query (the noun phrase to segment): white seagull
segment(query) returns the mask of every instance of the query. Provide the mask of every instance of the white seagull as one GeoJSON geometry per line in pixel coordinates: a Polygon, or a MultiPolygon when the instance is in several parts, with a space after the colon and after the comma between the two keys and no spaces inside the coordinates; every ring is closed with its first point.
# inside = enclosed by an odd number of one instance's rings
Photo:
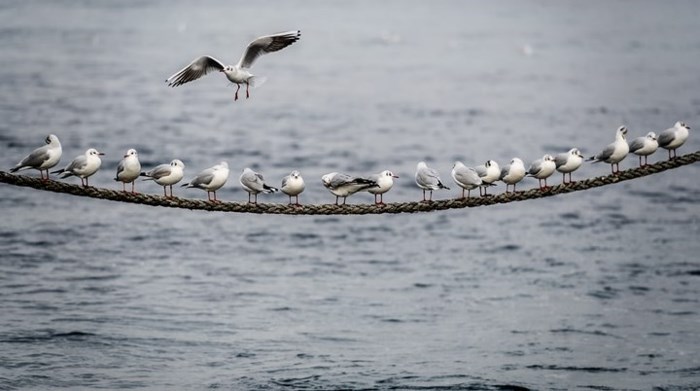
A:
{"type": "Polygon", "coordinates": [[[379,186],[376,182],[365,178],[355,177],[346,174],[335,172],[322,175],[322,183],[332,194],[336,196],[336,205],[338,205],[339,197],[343,197],[343,206],[346,202],[348,196],[371,187],[375,187],[379,186]]]}
{"type": "Polygon", "coordinates": [[[674,127],[665,130],[658,135],[658,142],[659,146],[669,151],[669,159],[677,157],[675,150],[682,145],[683,145],[689,136],[690,127],[681,121],[675,123],[674,127]]]}
{"type": "Polygon", "coordinates": [[[385,170],[380,173],[372,175],[367,178],[377,183],[378,187],[373,187],[367,188],[367,191],[375,196],[375,205],[385,205],[383,201],[383,194],[389,191],[393,186],[393,178],[400,178],[392,172],[388,170],[385,170]],[[377,201],[377,195],[379,195],[379,201],[377,201]]]}
{"type": "Polygon", "coordinates": [[[489,160],[484,164],[476,167],[475,169],[477,173],[482,180],[483,184],[480,188],[480,195],[487,195],[487,186],[491,186],[496,181],[499,179],[501,172],[499,166],[494,160],[489,160]],[[483,194],[481,193],[483,188],[483,194]]]}
{"type": "Polygon", "coordinates": [[[167,198],[172,198],[173,194],[172,185],[176,184],[183,178],[185,165],[180,159],[174,159],[168,164],[162,164],[149,171],[141,173],[140,175],[146,177],[144,180],[152,180],[163,187],[164,191],[164,196],[167,198]],[[167,192],[167,187],[170,187],[170,196],[167,192]]]}
{"type": "Polygon", "coordinates": [[[299,171],[295,170],[288,175],[283,178],[280,190],[285,194],[289,196],[289,204],[292,205],[292,197],[296,197],[295,198],[296,203],[293,205],[300,206],[299,200],[299,196],[305,189],[305,183],[299,171]]]}
{"type": "Polygon", "coordinates": [[[85,153],[74,158],[74,160],[63,169],[53,171],[52,173],[60,174],[60,178],[65,178],[71,176],[76,176],[81,178],[81,183],[84,187],[88,187],[88,178],[98,171],[102,163],[99,156],[104,155],[104,153],[100,152],[93,148],[89,148],[85,153]]]}
{"type": "Polygon", "coordinates": [[[522,160],[516,157],[511,160],[509,164],[505,165],[501,170],[500,174],[499,179],[505,183],[506,183],[506,193],[508,193],[509,187],[512,184],[514,193],[516,190],[516,184],[520,182],[524,178],[527,173],[522,160]]]}
{"type": "Polygon", "coordinates": [[[126,192],[126,183],[132,183],[131,193],[135,193],[135,180],[139,177],[141,170],[141,166],[138,157],[138,152],[134,149],[129,149],[124,156],[118,165],[116,175],[114,179],[116,181],[121,181],[123,185],[123,191],[126,192]]]}
{"type": "Polygon", "coordinates": [[[554,159],[551,155],[547,154],[540,159],[535,160],[530,166],[528,171],[528,175],[534,177],[538,179],[539,183],[540,190],[548,189],[547,178],[553,174],[556,167],[554,159]],[[542,186],[542,180],[544,180],[544,186],[542,186]]]}
{"type": "Polygon", "coordinates": [[[612,174],[619,174],[619,162],[625,158],[629,152],[629,146],[626,140],[626,135],[628,131],[625,126],[620,126],[616,132],[616,138],[614,142],[608,145],[600,152],[596,155],[588,159],[588,161],[593,161],[593,163],[604,162],[611,164],[612,174]]]}
{"type": "Polygon", "coordinates": [[[273,193],[278,191],[278,189],[274,187],[269,186],[265,183],[264,178],[261,174],[256,172],[249,168],[245,168],[239,178],[239,181],[242,186],[244,190],[248,192],[249,199],[248,200],[249,203],[257,203],[257,195],[260,193],[273,193]],[[254,195],[254,201],[251,202],[251,195],[254,195]]]}
{"type": "Polygon", "coordinates": [[[432,201],[432,194],[433,190],[444,189],[449,190],[449,188],[442,183],[437,171],[427,166],[426,162],[420,161],[417,165],[415,176],[415,181],[419,188],[423,189],[423,202],[428,202],[432,201]],[[426,190],[430,192],[429,199],[426,200],[425,195],[426,190]]]}
{"type": "Polygon", "coordinates": [[[212,202],[219,202],[216,197],[216,191],[224,186],[229,176],[229,167],[227,162],[223,161],[218,164],[204,170],[198,174],[188,183],[181,185],[183,187],[201,189],[207,191],[208,200],[212,202]],[[213,200],[211,197],[211,193],[213,193],[213,200]]]}
{"type": "Polygon", "coordinates": [[[571,173],[579,168],[582,164],[584,160],[584,157],[580,151],[576,148],[571,148],[568,152],[557,154],[555,157],[555,166],[557,171],[563,173],[563,179],[562,184],[567,184],[576,183],[572,180],[571,173]],[[569,182],[566,181],[566,174],[569,174],[569,182]]]}
{"type": "Polygon", "coordinates": [[[250,69],[257,58],[265,54],[278,51],[290,45],[300,39],[300,30],[295,30],[259,37],[251,42],[236,65],[225,65],[217,59],[211,56],[206,55],[199,57],[194,60],[187,66],[171,76],[166,81],[170,87],[175,87],[200,78],[209,72],[215,70],[223,72],[228,80],[233,83],[237,84],[237,89],[235,95],[234,100],[238,100],[238,92],[242,84],[246,84],[246,98],[249,97],[249,86],[254,83],[255,77],[250,71],[250,69]]]}
{"type": "Polygon", "coordinates": [[[647,157],[652,154],[658,149],[659,145],[655,132],[650,132],[645,136],[636,138],[629,143],[629,151],[639,156],[639,164],[641,168],[647,166],[647,157]],[[644,162],[642,165],[642,156],[644,158],[644,162]]]}
{"type": "Polygon", "coordinates": [[[57,165],[62,155],[62,148],[58,137],[53,134],[49,134],[45,139],[46,145],[37,148],[24,158],[14,167],[9,171],[14,173],[19,170],[32,168],[40,171],[41,179],[45,180],[49,180],[49,169],[57,165]],[[46,177],[44,177],[44,169],[46,172],[46,177]]]}
{"type": "Polygon", "coordinates": [[[467,190],[467,194],[466,198],[470,198],[470,191],[483,185],[482,179],[481,179],[474,168],[465,166],[461,161],[456,161],[451,172],[451,175],[455,183],[462,188],[462,194],[461,198],[464,199],[465,195],[464,191],[467,190]]]}

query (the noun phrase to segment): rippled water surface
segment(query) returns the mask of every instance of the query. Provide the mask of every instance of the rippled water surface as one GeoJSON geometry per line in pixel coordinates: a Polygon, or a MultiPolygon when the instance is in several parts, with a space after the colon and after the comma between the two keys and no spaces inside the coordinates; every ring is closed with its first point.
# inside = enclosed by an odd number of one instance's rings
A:
{"type": "MultiPolygon", "coordinates": [[[[224,214],[129,205],[0,185],[0,389],[492,389],[690,390],[700,388],[700,228],[698,202],[700,169],[693,165],[617,185],[552,198],[472,209],[394,216],[301,217],[224,214]]],[[[320,184],[320,176],[333,170],[365,175],[389,168],[401,176],[385,201],[411,201],[422,197],[412,180],[416,161],[427,160],[447,181],[454,159],[473,166],[492,158],[502,164],[517,155],[527,162],[577,146],[589,156],[613,140],[615,128],[625,123],[632,137],[667,128],[680,119],[691,125],[691,137],[678,154],[698,151],[700,119],[700,7],[695,1],[533,2],[236,2],[122,1],[14,1],[0,3],[0,168],[7,171],[51,131],[62,139],[65,163],[91,146],[106,152],[102,169],[90,182],[99,187],[120,188],[111,178],[125,149],[137,148],[144,168],[179,158],[186,163],[186,177],[225,159],[233,169],[230,180],[217,196],[230,202],[247,199],[236,178],[246,165],[262,172],[275,185],[292,169],[300,169],[308,184],[302,202],[321,203],[335,200],[320,184]],[[269,79],[246,100],[233,101],[234,89],[218,74],[172,90],[162,81],[197,55],[209,54],[235,64],[244,46],[257,35],[299,28],[303,39],[283,51],[261,58],[253,70],[269,79]]],[[[586,164],[574,177],[606,175],[610,167],[586,164]]],[[[175,188],[176,195],[203,199],[203,191],[175,188]]],[[[158,195],[160,187],[139,181],[137,190],[158,195]]],[[[285,195],[261,195],[261,202],[286,202],[285,195]]],[[[367,193],[350,197],[351,204],[373,202],[367,193]]],[[[455,188],[434,194],[437,199],[457,196],[455,188]]],[[[635,167],[636,159],[628,158],[621,168],[635,167]]],[[[666,159],[666,151],[659,151],[650,160],[666,159]]],[[[536,180],[526,179],[523,188],[536,187],[536,180]]]]}

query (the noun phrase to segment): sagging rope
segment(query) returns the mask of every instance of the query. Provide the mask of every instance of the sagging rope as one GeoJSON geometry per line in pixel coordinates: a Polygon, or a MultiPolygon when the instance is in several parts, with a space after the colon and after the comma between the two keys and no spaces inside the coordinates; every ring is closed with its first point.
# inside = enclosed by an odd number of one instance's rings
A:
{"type": "Polygon", "coordinates": [[[616,175],[611,175],[581,180],[571,184],[554,186],[544,191],[537,188],[529,190],[484,197],[475,197],[467,199],[448,199],[429,202],[409,202],[389,203],[385,205],[365,204],[348,204],[344,205],[326,204],[308,204],[299,206],[276,203],[264,203],[252,204],[241,202],[213,202],[175,197],[167,198],[163,196],[139,193],[135,194],[115,190],[91,187],[84,187],[54,180],[45,181],[39,178],[12,174],[0,170],[0,182],[12,185],[79,196],[145,205],[217,212],[300,215],[348,215],[413,213],[484,206],[542,198],[595,188],[643,177],[694,163],[700,160],[700,151],[642,167],[625,170],[616,175]]]}

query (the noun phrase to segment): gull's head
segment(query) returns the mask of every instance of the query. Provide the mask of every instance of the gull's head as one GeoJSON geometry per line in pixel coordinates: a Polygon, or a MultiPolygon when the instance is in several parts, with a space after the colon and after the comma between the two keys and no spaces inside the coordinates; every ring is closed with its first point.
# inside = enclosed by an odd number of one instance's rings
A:
{"type": "Polygon", "coordinates": [[[510,162],[511,165],[524,165],[523,161],[520,158],[514,157],[510,162]]]}
{"type": "Polygon", "coordinates": [[[545,154],[543,157],[543,161],[553,161],[555,160],[553,156],[549,154],[545,154]]]}
{"type": "Polygon", "coordinates": [[[218,164],[219,168],[225,169],[229,169],[228,163],[226,161],[222,161],[218,164]]]}
{"type": "Polygon", "coordinates": [[[625,139],[628,132],[628,129],[625,127],[627,126],[620,126],[617,131],[617,134],[620,138],[625,139]]]}
{"type": "Polygon", "coordinates": [[[57,136],[53,134],[50,134],[46,137],[45,142],[46,144],[53,145],[61,145],[57,136]]]}
{"type": "Polygon", "coordinates": [[[290,173],[290,177],[295,179],[299,179],[301,176],[300,172],[298,170],[294,170],[290,173]]]}
{"type": "Polygon", "coordinates": [[[329,173],[322,176],[322,182],[327,188],[330,184],[332,179],[337,173],[338,172],[331,172],[333,173],[329,173]]]}
{"type": "Polygon", "coordinates": [[[126,158],[130,157],[131,156],[138,157],[137,151],[134,149],[129,149],[123,157],[126,158]]]}
{"type": "Polygon", "coordinates": [[[647,138],[651,140],[656,141],[657,139],[657,137],[656,133],[652,131],[647,134],[646,137],[647,138]]]}
{"type": "Polygon", "coordinates": [[[180,160],[179,159],[175,159],[171,161],[170,166],[174,167],[178,167],[184,169],[185,167],[184,163],[180,160]]]}
{"type": "Polygon", "coordinates": [[[423,169],[427,168],[427,164],[423,161],[422,161],[417,164],[417,170],[423,169]]]}
{"type": "Polygon", "coordinates": [[[400,177],[396,175],[392,172],[388,170],[386,170],[381,173],[380,172],[380,176],[385,176],[391,178],[398,178],[400,177]]]}
{"type": "Polygon", "coordinates": [[[684,128],[688,130],[690,130],[690,127],[683,122],[681,121],[677,121],[675,125],[676,128],[684,128]]]}
{"type": "Polygon", "coordinates": [[[87,156],[97,156],[104,155],[104,153],[98,151],[94,148],[91,148],[87,150],[86,153],[87,156]]]}
{"type": "Polygon", "coordinates": [[[570,155],[575,156],[582,158],[584,157],[583,155],[578,148],[572,148],[569,152],[570,155]]]}

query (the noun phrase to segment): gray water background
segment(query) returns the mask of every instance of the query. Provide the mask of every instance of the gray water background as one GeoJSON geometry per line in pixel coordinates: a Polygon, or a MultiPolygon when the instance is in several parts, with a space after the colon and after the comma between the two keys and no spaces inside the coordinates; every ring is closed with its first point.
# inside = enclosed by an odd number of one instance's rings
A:
{"type": "MultiPolygon", "coordinates": [[[[697,164],[614,186],[551,198],[483,208],[397,216],[299,217],[210,213],[113,203],[2,185],[0,191],[0,389],[506,389],[687,390],[700,388],[700,240],[697,164]]],[[[401,177],[384,201],[411,201],[422,197],[412,180],[416,162],[426,160],[452,185],[449,172],[456,158],[474,166],[492,158],[502,164],[517,156],[528,162],[576,146],[589,156],[613,140],[615,128],[624,123],[634,138],[685,121],[694,129],[679,154],[698,151],[700,119],[700,5],[693,1],[556,1],[459,2],[213,1],[195,5],[184,1],[14,1],[0,2],[0,167],[6,171],[53,132],[61,138],[64,150],[62,165],[91,146],[106,152],[102,169],[90,180],[96,187],[121,188],[113,179],[116,164],[128,147],[138,149],[144,169],[179,157],[186,163],[186,178],[224,159],[232,166],[231,178],[217,196],[226,202],[247,200],[236,179],[246,165],[260,171],[275,185],[292,169],[300,169],[308,184],[301,202],[323,203],[335,200],[320,184],[320,176],[333,170],[365,175],[390,168],[401,177]],[[260,59],[253,71],[269,78],[248,100],[233,101],[234,89],[218,74],[172,90],[162,81],[197,56],[206,53],[235,64],[245,44],[261,34],[300,28],[303,39],[283,51],[260,59]]],[[[608,174],[608,165],[585,165],[574,179],[608,174]]],[[[176,188],[176,195],[203,199],[203,191],[176,188]]],[[[138,191],[160,194],[160,186],[139,181],[138,191]]],[[[370,194],[357,194],[349,203],[371,203],[370,194]]],[[[260,196],[264,202],[286,202],[285,195],[260,196]]],[[[437,199],[457,196],[452,190],[435,193],[437,199]]],[[[621,168],[635,167],[637,160],[628,157],[621,168]]],[[[536,180],[526,179],[522,188],[536,187],[536,180]]],[[[665,159],[666,151],[659,151],[650,161],[665,159]]]]}

